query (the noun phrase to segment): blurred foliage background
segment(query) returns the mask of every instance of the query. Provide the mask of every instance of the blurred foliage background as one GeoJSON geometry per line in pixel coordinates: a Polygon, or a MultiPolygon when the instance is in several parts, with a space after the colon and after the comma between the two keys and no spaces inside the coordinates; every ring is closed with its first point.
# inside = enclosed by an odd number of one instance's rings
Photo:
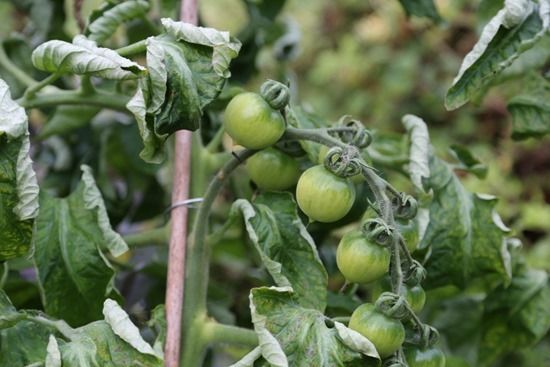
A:
{"type": "MultiPolygon", "coordinates": [[[[475,43],[483,26],[502,6],[503,0],[436,0],[443,21],[437,24],[428,19],[407,18],[398,1],[380,0],[273,0],[267,5],[255,0],[199,0],[201,25],[230,31],[246,43],[234,67],[231,84],[255,91],[266,78],[289,80],[295,100],[331,122],[348,113],[382,134],[405,132],[400,117],[410,112],[427,121],[434,149],[450,158],[447,148],[453,144],[466,145],[489,169],[485,180],[465,173],[462,178],[469,190],[495,195],[500,198],[497,210],[527,250],[527,260],[532,267],[550,270],[550,139],[511,140],[511,119],[505,104],[521,85],[513,78],[491,90],[484,99],[449,112],[444,108],[444,97],[465,55],[475,43]],[[272,23],[258,15],[259,8],[274,17],[282,6],[276,22],[272,23]]],[[[67,195],[80,177],[79,165],[85,163],[93,166],[113,224],[123,234],[139,228],[155,227],[164,220],[163,211],[169,204],[169,167],[144,164],[138,157],[141,144],[135,125],[127,115],[112,112],[90,113],[91,124],[80,126],[54,140],[37,136],[46,120],[57,111],[33,111],[29,114],[33,138],[33,156],[42,186],[59,195],[67,195]]],[[[75,0],[0,0],[0,36],[6,52],[19,67],[40,80],[45,76],[33,69],[30,60],[31,50],[46,39],[71,39],[101,0],[83,0],[79,14],[75,14],[75,0]]],[[[215,247],[209,309],[210,313],[222,322],[250,325],[247,293],[251,287],[264,284],[267,276],[250,257],[241,230],[233,227],[221,246],[215,247]]],[[[117,285],[126,301],[126,307],[137,322],[143,324],[154,306],[164,301],[164,282],[166,274],[166,247],[152,246],[134,250],[126,259],[111,259],[119,271],[117,285]]],[[[11,274],[6,285],[7,292],[17,308],[41,308],[39,294],[25,261],[10,263],[11,274]]],[[[152,22],[136,21],[119,30],[109,46],[116,48],[150,33],[158,26],[152,22]]],[[[250,196],[252,191],[246,176],[237,175],[232,185],[232,194],[227,194],[213,214],[222,223],[233,196],[250,196]]],[[[335,239],[328,238],[321,244],[320,253],[330,273],[333,291],[337,291],[342,281],[334,265],[335,239]]],[[[547,337],[536,352],[510,359],[501,366],[526,366],[545,365],[541,356],[549,355],[550,345],[547,337]]],[[[176,15],[176,0],[155,0],[150,18],[176,15]]],[[[330,303],[333,309],[353,310],[355,306],[333,293],[330,303]]],[[[9,82],[14,97],[19,97],[24,88],[1,68],[0,76],[9,82]]],[[[388,178],[403,190],[409,189],[398,174],[388,178]]],[[[214,107],[209,117],[214,128],[217,114],[214,107]]],[[[232,349],[225,352],[234,356],[244,352],[232,349]]],[[[58,83],[75,84],[66,78],[58,83]]],[[[222,365],[222,357],[212,355],[222,365]]],[[[550,69],[548,58],[544,68],[550,69]]]]}
{"type": "MultiPolygon", "coordinates": [[[[472,175],[462,177],[471,191],[489,193],[500,198],[498,209],[504,220],[532,253],[530,260],[537,267],[550,268],[550,138],[515,141],[511,139],[511,118],[506,109],[506,101],[518,91],[517,80],[513,79],[490,91],[484,99],[449,112],[444,108],[444,97],[466,53],[473,47],[483,26],[500,8],[504,1],[470,0],[436,0],[443,22],[435,25],[430,19],[407,18],[398,1],[376,0],[288,0],[279,18],[287,25],[287,34],[299,38],[299,43],[281,63],[280,45],[276,44],[262,49],[255,63],[259,72],[247,85],[254,90],[263,80],[277,76],[281,80],[290,80],[300,100],[318,114],[332,121],[348,113],[376,130],[402,132],[401,117],[407,113],[417,114],[427,122],[435,149],[443,155],[451,144],[467,145],[489,168],[487,179],[481,180],[472,175]]],[[[248,23],[246,10],[241,0],[201,0],[201,18],[205,25],[238,32],[248,23]]],[[[547,58],[546,71],[550,66],[547,58]]]]}

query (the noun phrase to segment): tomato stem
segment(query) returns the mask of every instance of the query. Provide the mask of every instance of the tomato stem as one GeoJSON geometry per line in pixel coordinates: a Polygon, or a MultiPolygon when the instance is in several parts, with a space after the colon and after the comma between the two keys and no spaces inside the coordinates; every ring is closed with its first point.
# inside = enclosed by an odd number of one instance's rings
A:
{"type": "Polygon", "coordinates": [[[147,40],[145,39],[146,40],[141,40],[126,46],[119,48],[115,50],[119,55],[125,57],[132,56],[138,54],[144,53],[146,51],[147,45],[147,40]]]}
{"type": "Polygon", "coordinates": [[[5,51],[4,47],[2,43],[0,43],[0,65],[10,74],[21,83],[28,87],[30,87],[38,83],[38,82],[14,64],[9,58],[5,51]]]}

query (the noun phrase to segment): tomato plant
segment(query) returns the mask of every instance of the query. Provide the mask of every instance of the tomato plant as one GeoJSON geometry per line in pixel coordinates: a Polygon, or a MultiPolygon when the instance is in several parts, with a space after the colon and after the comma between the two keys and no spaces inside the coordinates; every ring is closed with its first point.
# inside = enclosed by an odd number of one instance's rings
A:
{"type": "Polygon", "coordinates": [[[549,350],[548,217],[548,179],[533,189],[526,178],[545,165],[545,141],[521,139],[545,137],[550,130],[548,72],[549,0],[464,0],[449,2],[411,1],[184,0],[66,0],[1,2],[0,22],[0,367],[29,366],[233,366],[403,366],[533,367],[543,365],[549,350]],[[479,191],[502,193],[503,199],[486,194],[479,191]]]}

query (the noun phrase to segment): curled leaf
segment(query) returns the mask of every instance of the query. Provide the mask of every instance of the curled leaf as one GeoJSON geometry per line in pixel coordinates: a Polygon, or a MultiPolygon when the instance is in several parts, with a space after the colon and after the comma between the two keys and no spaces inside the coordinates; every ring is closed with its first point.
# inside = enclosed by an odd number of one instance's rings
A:
{"type": "Polygon", "coordinates": [[[86,32],[89,39],[97,42],[101,42],[111,37],[120,25],[128,21],[145,15],[149,9],[150,6],[148,2],[144,0],[129,0],[113,5],[108,5],[98,11],[98,13],[93,14],[93,18],[87,28],[86,32]]]}
{"type": "Polygon", "coordinates": [[[105,320],[110,326],[113,332],[123,340],[129,344],[134,348],[141,353],[159,357],[158,356],[154,349],[141,337],[139,330],[130,320],[128,315],[113,299],[106,299],[103,308],[103,313],[105,320]]]}
{"type": "Polygon", "coordinates": [[[506,1],[505,7],[497,13],[485,27],[479,40],[471,51],[465,57],[457,75],[447,93],[445,104],[448,110],[456,109],[478,95],[523,53],[534,46],[544,35],[548,30],[550,22],[550,0],[542,0],[538,6],[531,1],[517,0],[506,1]]]}
{"type": "Polygon", "coordinates": [[[42,44],[34,50],[32,57],[32,61],[35,67],[41,70],[59,74],[72,73],[79,75],[91,75],[105,78],[118,80],[133,79],[140,77],[146,69],[134,62],[119,55],[115,51],[105,48],[97,47],[96,43],[81,35],[76,35],[72,43],[58,40],[52,40],[42,44]]]}
{"type": "Polygon", "coordinates": [[[188,23],[174,21],[168,18],[163,18],[161,21],[166,31],[177,39],[190,43],[201,45],[213,48],[212,61],[213,68],[217,75],[224,78],[230,77],[229,66],[230,61],[237,56],[241,47],[241,43],[237,40],[230,37],[229,32],[218,31],[212,28],[198,27],[188,23]]]}
{"type": "Polygon", "coordinates": [[[428,130],[425,122],[419,117],[412,115],[405,115],[402,120],[405,127],[410,136],[411,144],[410,146],[408,170],[411,180],[418,190],[424,191],[422,180],[430,177],[429,159],[430,141],[428,130]]]}

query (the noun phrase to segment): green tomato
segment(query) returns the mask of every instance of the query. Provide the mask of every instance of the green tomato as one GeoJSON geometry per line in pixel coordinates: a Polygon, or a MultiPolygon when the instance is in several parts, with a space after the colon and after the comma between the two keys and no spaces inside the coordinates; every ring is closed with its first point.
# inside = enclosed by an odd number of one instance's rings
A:
{"type": "Polygon", "coordinates": [[[284,190],[295,185],[297,182],[301,172],[297,161],[288,155],[274,148],[268,148],[257,153],[247,160],[246,166],[250,177],[255,184],[261,189],[266,190],[284,190]]]}
{"type": "Polygon", "coordinates": [[[403,221],[397,221],[397,227],[404,239],[409,252],[413,252],[417,249],[419,240],[419,236],[418,227],[415,220],[409,220],[405,222],[403,221]]]}
{"type": "Polygon", "coordinates": [[[424,289],[419,285],[411,287],[406,287],[405,298],[408,303],[412,309],[415,313],[419,313],[423,309],[426,299],[426,295],[424,289]]]}
{"type": "Polygon", "coordinates": [[[400,321],[391,318],[377,311],[373,304],[367,303],[358,307],[351,316],[349,327],[363,335],[373,343],[379,353],[380,357],[384,358],[389,356],[399,349],[405,338],[405,331],[403,326],[400,321]]]}
{"type": "Polygon", "coordinates": [[[228,104],[224,114],[224,126],[227,133],[239,144],[247,148],[254,149],[262,149],[272,145],[280,139],[285,130],[285,123],[283,118],[279,111],[273,109],[269,105],[261,96],[255,93],[248,92],[236,95],[228,104]]]}
{"type": "Polygon", "coordinates": [[[404,350],[407,363],[408,363],[409,367],[445,367],[446,362],[444,353],[440,350],[436,348],[418,349],[420,348],[408,348],[404,350]]]}
{"type": "Polygon", "coordinates": [[[352,207],[355,200],[355,189],[352,183],[347,179],[336,176],[321,165],[317,165],[306,170],[299,178],[296,190],[296,199],[301,210],[311,219],[317,221],[326,223],[336,221],[344,217],[352,207]]]}
{"type": "Polygon", "coordinates": [[[390,263],[390,250],[368,240],[361,231],[353,231],[345,234],[342,238],[337,249],[336,256],[337,266],[348,282],[359,283],[368,283],[380,278],[388,271],[390,263]]]}

